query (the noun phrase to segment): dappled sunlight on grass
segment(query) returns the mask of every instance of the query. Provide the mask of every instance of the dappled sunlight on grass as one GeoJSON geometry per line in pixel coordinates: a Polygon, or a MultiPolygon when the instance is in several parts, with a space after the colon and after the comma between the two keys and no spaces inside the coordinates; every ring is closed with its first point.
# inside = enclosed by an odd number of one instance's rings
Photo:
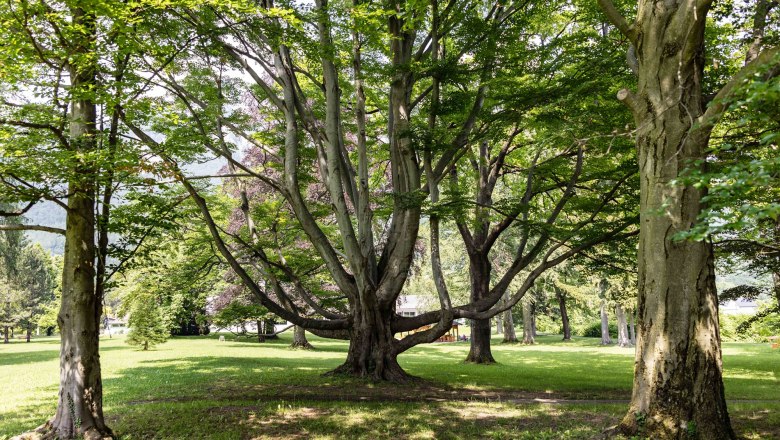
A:
{"type": "MultiPolygon", "coordinates": [[[[595,404],[579,405],[532,403],[536,399],[629,399],[631,387],[634,349],[600,346],[598,338],[579,338],[569,343],[562,343],[559,336],[540,336],[536,345],[502,345],[494,338],[495,365],[464,364],[468,343],[433,344],[412,349],[398,359],[408,372],[425,380],[421,383],[398,385],[322,375],[344,362],[348,343],[310,337],[316,351],[288,350],[289,336],[262,344],[249,340],[218,342],[218,336],[175,338],[145,353],[125,345],[123,338],[101,339],[101,358],[104,381],[104,408],[111,425],[124,439],[155,438],[207,438],[211,439],[262,438],[490,438],[534,439],[588,438],[618,420],[625,409],[625,404],[595,404]]],[[[0,348],[0,427],[0,438],[38,426],[54,413],[58,379],[58,339],[50,338],[26,344],[16,342],[0,348]]],[[[777,399],[780,356],[766,344],[726,344],[724,348],[724,373],[728,399],[777,399]]],[[[755,405],[737,404],[729,406],[738,430],[748,438],[780,438],[774,426],[780,426],[780,401],[755,405]]]]}

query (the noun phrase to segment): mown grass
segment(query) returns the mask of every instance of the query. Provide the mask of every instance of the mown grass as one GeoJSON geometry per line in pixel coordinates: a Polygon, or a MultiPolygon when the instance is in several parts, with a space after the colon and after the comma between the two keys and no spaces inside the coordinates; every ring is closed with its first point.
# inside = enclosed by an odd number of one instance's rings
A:
{"type": "MultiPolygon", "coordinates": [[[[380,384],[321,375],[344,361],[347,343],[311,338],[317,351],[289,350],[289,336],[263,345],[250,340],[218,342],[213,336],[205,338],[175,338],[151,351],[136,351],[119,338],[101,339],[105,414],[116,433],[121,439],[184,438],[232,439],[247,438],[454,438],[561,439],[590,438],[618,421],[627,407],[621,401],[630,398],[633,349],[598,346],[598,339],[581,338],[565,344],[555,336],[540,337],[535,346],[495,345],[494,355],[500,364],[487,366],[464,364],[467,343],[436,344],[415,348],[400,357],[402,367],[425,382],[407,385],[380,384]],[[554,403],[554,399],[602,400],[594,403],[554,403]]],[[[40,426],[53,412],[56,401],[58,377],[58,338],[46,338],[27,344],[20,342],[0,346],[0,439],[40,426]]],[[[780,352],[764,344],[731,344],[724,345],[725,384],[735,428],[744,438],[780,438],[780,352]]]]}

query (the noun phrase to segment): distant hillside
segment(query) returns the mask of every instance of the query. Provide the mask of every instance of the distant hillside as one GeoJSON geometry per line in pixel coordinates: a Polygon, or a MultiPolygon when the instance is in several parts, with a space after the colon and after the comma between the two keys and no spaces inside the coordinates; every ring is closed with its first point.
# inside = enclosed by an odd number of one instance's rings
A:
{"type": "MultiPolygon", "coordinates": [[[[32,224],[63,228],[65,224],[65,210],[52,202],[44,202],[35,206],[28,212],[26,216],[28,224],[32,224]]],[[[44,248],[55,254],[61,255],[64,251],[64,237],[60,235],[44,232],[31,231],[26,234],[31,241],[39,243],[44,248]]]]}
{"type": "MultiPolygon", "coordinates": [[[[32,224],[55,227],[64,228],[66,215],[64,210],[52,202],[42,202],[33,207],[26,215],[27,223],[32,224]]],[[[48,250],[54,254],[60,255],[64,253],[64,237],[60,235],[43,232],[31,231],[26,234],[31,241],[39,243],[43,248],[48,250]]],[[[219,159],[203,163],[190,164],[184,167],[193,176],[213,175],[217,174],[227,161],[219,159]]]]}

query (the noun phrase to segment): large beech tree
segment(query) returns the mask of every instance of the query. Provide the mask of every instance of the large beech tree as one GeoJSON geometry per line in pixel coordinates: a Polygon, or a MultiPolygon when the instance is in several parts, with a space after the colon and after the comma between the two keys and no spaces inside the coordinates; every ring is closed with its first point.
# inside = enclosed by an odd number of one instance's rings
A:
{"type": "Polygon", "coordinates": [[[762,48],[759,40],[753,59],[722,86],[710,101],[703,93],[706,46],[704,36],[712,0],[639,1],[634,21],[628,21],[610,0],[598,0],[606,15],[631,44],[629,59],[635,55],[637,79],[636,91],[621,90],[617,96],[634,114],[641,183],[641,226],[638,262],[639,278],[638,329],[634,385],[630,409],[620,425],[623,431],[631,434],[639,432],[652,438],[686,438],[691,435],[709,439],[734,438],[727,411],[722,378],[721,352],[712,247],[708,241],[677,240],[675,235],[695,224],[702,209],[702,186],[673,184],[689,168],[702,167],[713,128],[728,108],[733,92],[752,78],[777,74],[779,47],[762,48]]]}
{"type": "MultiPolygon", "coordinates": [[[[629,73],[621,56],[615,56],[612,43],[602,31],[597,20],[579,10],[560,10],[558,2],[545,2],[526,7],[522,20],[511,30],[534,38],[502,38],[493,50],[500,52],[495,61],[496,65],[512,67],[493,71],[484,110],[477,121],[474,135],[467,142],[463,158],[453,170],[440,204],[435,191],[430,191],[434,209],[430,212],[432,240],[431,247],[435,258],[440,214],[452,213],[468,256],[471,302],[504,292],[511,307],[522,295],[523,270],[549,245],[562,240],[575,247],[611,230],[611,226],[634,218],[637,182],[633,153],[624,138],[613,139],[597,136],[625,119],[619,104],[608,102],[615,84],[624,81],[629,73]],[[589,78],[583,72],[602,71],[602,76],[589,78]],[[600,118],[594,121],[593,112],[599,112],[600,118]]],[[[468,362],[493,363],[490,342],[490,319],[479,319],[472,322],[468,362]]],[[[435,120],[441,111],[432,92],[428,121],[435,120]]],[[[434,144],[440,136],[431,124],[430,138],[434,144]]],[[[442,278],[437,285],[446,286],[446,280],[434,270],[434,277],[442,278]]]]}
{"type": "MultiPolygon", "coordinates": [[[[484,106],[495,70],[502,68],[495,46],[518,22],[527,3],[496,4],[452,1],[444,5],[410,2],[333,4],[320,0],[312,10],[296,5],[265,3],[159,10],[159,20],[167,31],[155,41],[169,41],[171,50],[147,67],[148,79],[171,93],[162,101],[149,97],[160,110],[153,116],[130,109],[121,116],[128,128],[166,163],[167,173],[183,183],[200,209],[217,248],[235,274],[269,311],[314,333],[351,341],[346,362],[334,372],[400,382],[409,378],[396,361],[399,354],[420,343],[433,341],[449,330],[453,318],[486,319],[515,305],[542,272],[594,245],[624,235],[634,219],[630,210],[625,217],[602,218],[597,232],[589,227],[605,206],[616,207],[618,195],[611,189],[629,177],[630,172],[592,188],[604,195],[593,202],[594,213],[577,219],[567,233],[551,241],[553,223],[575,197],[585,155],[592,153],[587,141],[565,143],[568,170],[546,182],[522,186],[522,194],[550,193],[560,201],[538,208],[551,210],[537,227],[528,227],[517,245],[513,273],[501,282],[507,286],[523,269],[528,273],[508,300],[502,302],[506,288],[497,288],[463,305],[453,305],[438,267],[436,242],[431,246],[440,310],[409,319],[394,312],[418,248],[418,230],[428,196],[436,208],[439,185],[466,153],[484,106]],[[223,231],[199,185],[187,173],[184,164],[193,154],[214,154],[228,161],[233,177],[258,181],[265,190],[280,196],[312,249],[318,255],[341,299],[322,298],[298,281],[302,278],[273,245],[258,234],[247,217],[240,233],[223,231]],[[234,158],[236,138],[263,152],[263,159],[250,166],[234,158]],[[428,329],[397,339],[395,334],[427,325],[428,329]],[[436,142],[426,142],[422,133],[436,133],[436,142]],[[172,58],[172,70],[157,67],[172,58]],[[421,111],[424,106],[440,108],[436,113],[421,111]],[[225,81],[214,80],[217,68],[225,81]]],[[[503,229],[526,217],[519,201],[520,211],[506,219],[503,229]]],[[[252,200],[241,195],[242,212],[253,216],[252,200]]],[[[432,220],[432,240],[439,239],[432,220]]]]}

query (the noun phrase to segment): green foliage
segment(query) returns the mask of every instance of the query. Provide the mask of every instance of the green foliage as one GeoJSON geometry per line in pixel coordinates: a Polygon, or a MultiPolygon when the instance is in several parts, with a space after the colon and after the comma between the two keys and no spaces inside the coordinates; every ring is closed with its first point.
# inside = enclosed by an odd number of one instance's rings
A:
{"type": "MultiPolygon", "coordinates": [[[[601,336],[601,322],[594,322],[585,326],[574,329],[574,333],[579,336],[587,337],[600,338],[601,336]]],[[[617,324],[611,322],[609,325],[609,332],[611,338],[617,338],[618,330],[617,324]]]]}
{"type": "MultiPolygon", "coordinates": [[[[55,298],[55,288],[57,281],[55,269],[51,255],[39,245],[28,242],[21,231],[0,231],[0,290],[0,325],[20,328],[31,331],[47,307],[55,298]]],[[[9,208],[0,203],[0,210],[6,210],[9,208]]]]}
{"type": "Polygon", "coordinates": [[[561,326],[560,322],[555,320],[551,316],[544,314],[536,314],[536,328],[538,332],[546,334],[558,334],[562,333],[561,326]]]}
{"type": "Polygon", "coordinates": [[[47,306],[55,300],[56,273],[50,254],[37,244],[25,246],[20,256],[18,275],[13,280],[18,294],[16,299],[18,310],[15,319],[16,324],[23,328],[31,329],[37,321],[38,317],[44,313],[47,306]]]}
{"type": "MultiPolygon", "coordinates": [[[[233,301],[216,313],[213,318],[213,324],[218,327],[224,329],[229,329],[236,327],[243,330],[248,323],[256,323],[269,317],[269,312],[265,307],[254,304],[246,304],[241,301],[233,301]]],[[[230,331],[235,333],[232,329],[230,331]]]]}
{"type": "Polygon", "coordinates": [[[758,312],[754,315],[733,315],[721,314],[720,319],[720,330],[722,339],[728,341],[766,342],[770,336],[780,336],[780,313],[774,305],[770,302],[765,302],[760,305],[758,312]]]}
{"type": "Polygon", "coordinates": [[[140,347],[144,350],[148,349],[166,341],[170,334],[169,329],[165,322],[161,307],[157,304],[156,299],[151,295],[146,294],[133,297],[129,306],[129,315],[128,319],[129,331],[126,340],[128,344],[140,347]]]}
{"type": "MultiPolygon", "coordinates": [[[[175,227],[157,227],[153,233],[144,237],[121,273],[106,300],[108,304],[116,307],[120,314],[126,313],[138,297],[151,297],[160,307],[166,329],[175,334],[202,334],[208,332],[208,318],[206,314],[206,304],[210,296],[216,295],[224,288],[223,271],[220,260],[216,258],[207,233],[186,204],[175,206],[176,213],[168,213],[167,218],[176,220],[175,227]],[[183,229],[182,225],[191,222],[193,228],[183,229]]],[[[130,206],[122,215],[141,215],[137,206],[130,206]]]]}

